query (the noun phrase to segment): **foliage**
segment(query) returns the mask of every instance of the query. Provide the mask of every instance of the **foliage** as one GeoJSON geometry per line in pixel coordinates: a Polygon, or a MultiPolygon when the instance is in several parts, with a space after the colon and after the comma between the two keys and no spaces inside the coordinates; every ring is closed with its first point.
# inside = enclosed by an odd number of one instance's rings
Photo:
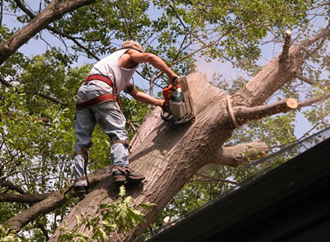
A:
{"type": "MultiPolygon", "coordinates": [[[[95,3],[78,9],[65,15],[51,24],[58,32],[43,29],[26,45],[35,52],[29,57],[23,51],[14,53],[7,61],[0,66],[0,114],[0,181],[9,180],[28,194],[43,193],[54,191],[69,185],[67,179],[72,177],[72,165],[71,160],[73,145],[75,140],[73,128],[75,95],[80,84],[89,72],[92,63],[118,48],[123,40],[132,39],[139,41],[147,52],[152,52],[160,56],[180,75],[185,75],[196,69],[196,57],[209,62],[214,60],[231,63],[237,69],[246,73],[232,80],[222,76],[226,71],[226,66],[218,63],[219,78],[212,78],[213,83],[230,94],[234,93],[255,76],[265,63],[261,61],[266,52],[280,52],[277,44],[282,45],[282,33],[289,28],[293,31],[294,43],[308,38],[325,26],[319,24],[329,22],[328,0],[234,0],[179,0],[175,1],[155,0],[151,1],[145,0],[100,0],[95,3]],[[37,49],[33,43],[43,43],[37,49]],[[49,35],[55,36],[59,41],[54,41],[49,35]]],[[[236,131],[227,145],[260,140],[267,143],[271,147],[273,152],[300,139],[296,132],[297,124],[304,118],[311,123],[311,130],[304,129],[304,136],[315,130],[329,126],[330,101],[325,100],[309,108],[248,123],[241,129],[236,131]]],[[[231,188],[234,184],[226,181],[239,182],[264,167],[258,167],[253,170],[212,166],[199,171],[215,180],[211,181],[189,182],[174,198],[157,221],[157,225],[161,225],[164,217],[169,216],[173,219],[193,210],[231,188]]],[[[302,100],[329,92],[330,63],[328,38],[325,44],[314,52],[320,43],[319,41],[306,50],[306,61],[299,73],[313,81],[312,86],[297,78],[275,94],[268,102],[290,97],[302,100]]],[[[110,145],[108,137],[97,126],[93,135],[93,145],[89,151],[90,161],[88,169],[92,171],[110,164],[109,155],[110,145]]],[[[17,6],[17,1],[5,0],[4,11],[15,15],[14,19],[18,26],[0,25],[0,45],[20,28],[32,19],[17,6]]],[[[122,96],[123,111],[129,123],[127,127],[131,138],[134,133],[133,127],[138,128],[148,110],[146,106],[136,102],[126,96],[122,96]]],[[[135,78],[136,83],[154,80],[156,85],[163,86],[168,82],[166,77],[151,66],[141,65],[135,78]]],[[[45,229],[52,233],[74,204],[69,202],[62,208],[49,215],[52,219],[41,218],[45,229]]],[[[29,205],[14,203],[0,203],[1,223],[25,209],[29,205]]],[[[23,1],[37,15],[50,1],[23,1]]],[[[40,230],[34,224],[24,228],[32,234],[30,240],[43,241],[40,230]]],[[[0,192],[17,193],[1,187],[0,192]]],[[[78,218],[91,223],[91,218],[78,218]]],[[[116,208],[105,207],[100,210],[105,211],[116,208]]],[[[99,225],[99,229],[105,229],[104,225],[99,225]]]]}
{"type": "Polygon", "coordinates": [[[17,235],[15,231],[10,231],[10,230],[5,228],[4,226],[0,224],[0,241],[5,242],[20,242],[22,241],[17,235]]]}
{"type": "MultiPolygon", "coordinates": [[[[120,186],[119,197],[114,203],[101,204],[97,212],[96,217],[89,214],[76,215],[77,224],[72,230],[68,230],[65,226],[60,229],[62,233],[59,239],[60,242],[69,240],[70,241],[103,241],[101,242],[109,241],[112,235],[121,232],[128,232],[134,228],[139,224],[145,222],[144,218],[144,214],[133,206],[133,198],[130,196],[125,197],[126,192],[124,186],[120,186]],[[93,231],[91,236],[86,235],[85,233],[79,232],[79,228],[86,227],[93,231]]],[[[141,203],[137,205],[145,209],[156,205],[151,203],[141,203]]]]}

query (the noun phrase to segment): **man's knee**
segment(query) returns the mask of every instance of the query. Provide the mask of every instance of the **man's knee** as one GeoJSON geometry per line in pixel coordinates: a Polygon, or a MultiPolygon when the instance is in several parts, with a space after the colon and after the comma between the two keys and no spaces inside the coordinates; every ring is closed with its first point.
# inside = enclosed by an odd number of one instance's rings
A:
{"type": "Polygon", "coordinates": [[[129,140],[122,140],[116,139],[118,140],[113,140],[111,143],[111,145],[118,144],[122,144],[127,148],[130,150],[130,144],[129,140]]]}

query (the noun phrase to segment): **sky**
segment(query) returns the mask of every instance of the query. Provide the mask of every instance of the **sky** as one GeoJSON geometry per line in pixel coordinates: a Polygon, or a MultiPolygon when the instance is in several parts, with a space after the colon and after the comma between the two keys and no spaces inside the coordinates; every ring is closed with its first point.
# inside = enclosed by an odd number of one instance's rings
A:
{"type": "MultiPolygon", "coordinates": [[[[202,74],[206,76],[208,80],[211,80],[212,75],[219,70],[222,77],[228,80],[233,80],[240,76],[250,79],[246,74],[246,73],[238,69],[232,67],[231,63],[227,62],[220,62],[215,60],[210,62],[207,62],[202,59],[197,57],[197,70],[202,74]]],[[[63,47],[63,43],[58,39],[46,31],[42,31],[41,37],[47,40],[47,42],[40,39],[31,39],[28,43],[24,45],[18,50],[28,56],[33,56],[37,54],[41,54],[51,47],[47,44],[49,43],[52,45],[57,45],[63,47]]],[[[259,60],[258,64],[265,65],[279,53],[280,53],[282,48],[281,44],[267,43],[269,44],[261,45],[262,53],[263,57],[259,60]]],[[[306,119],[302,115],[298,115],[296,123],[297,127],[295,132],[298,137],[304,134],[306,127],[310,125],[306,119]]],[[[9,15],[5,11],[2,23],[3,25],[7,25],[9,27],[18,27],[21,25],[17,21],[15,16],[9,15]]],[[[144,89],[148,89],[148,83],[141,80],[136,74],[134,77],[135,84],[144,89]]],[[[87,64],[91,64],[95,63],[95,60],[92,60],[81,57],[77,65],[87,64]]],[[[39,5],[39,1],[31,0],[26,1],[32,9],[38,9],[39,5]]],[[[155,90],[155,93],[162,90],[159,88],[155,90]]],[[[317,24],[325,26],[324,23],[315,23],[317,24]]],[[[69,41],[65,44],[70,44],[73,42],[69,41]]]]}

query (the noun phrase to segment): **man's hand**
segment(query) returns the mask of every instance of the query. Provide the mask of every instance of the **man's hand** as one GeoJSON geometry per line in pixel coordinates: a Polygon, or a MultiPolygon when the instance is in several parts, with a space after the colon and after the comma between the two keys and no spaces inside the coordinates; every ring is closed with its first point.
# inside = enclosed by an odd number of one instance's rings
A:
{"type": "Polygon", "coordinates": [[[169,83],[176,87],[177,87],[178,84],[179,86],[180,81],[180,77],[178,76],[175,77],[169,80],[169,83]]]}

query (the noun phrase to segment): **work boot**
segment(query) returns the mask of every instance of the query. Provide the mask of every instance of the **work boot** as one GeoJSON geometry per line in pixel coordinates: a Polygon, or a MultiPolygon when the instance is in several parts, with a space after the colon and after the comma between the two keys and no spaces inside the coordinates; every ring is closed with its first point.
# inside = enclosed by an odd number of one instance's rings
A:
{"type": "Polygon", "coordinates": [[[140,182],[144,180],[145,178],[145,177],[139,174],[134,173],[131,169],[127,168],[120,167],[118,166],[114,166],[112,169],[112,176],[115,183],[135,182],[140,182]]]}
{"type": "Polygon", "coordinates": [[[131,182],[135,182],[135,183],[143,181],[146,178],[140,174],[134,173],[130,168],[126,168],[126,176],[128,181],[131,182]]]}
{"type": "Polygon", "coordinates": [[[112,176],[114,183],[125,183],[126,181],[126,169],[122,167],[118,166],[114,166],[112,169],[112,176]]]}
{"type": "Polygon", "coordinates": [[[81,197],[85,197],[88,192],[89,188],[87,180],[88,179],[84,176],[79,178],[74,181],[74,191],[76,195],[76,196],[81,197]]]}

